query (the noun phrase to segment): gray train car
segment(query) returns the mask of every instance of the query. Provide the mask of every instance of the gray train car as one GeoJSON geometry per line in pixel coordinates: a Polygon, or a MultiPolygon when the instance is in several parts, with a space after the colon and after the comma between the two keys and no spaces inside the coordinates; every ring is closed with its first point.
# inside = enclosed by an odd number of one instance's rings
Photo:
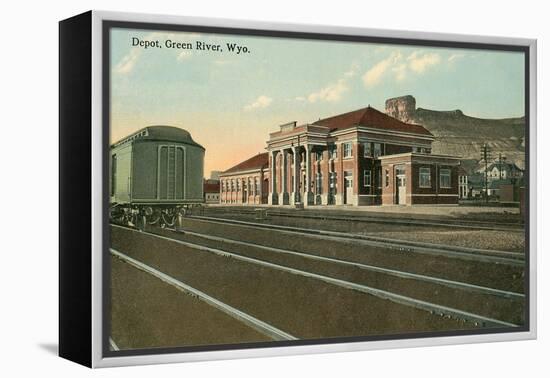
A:
{"type": "Polygon", "coordinates": [[[192,206],[203,202],[204,147],[194,141],[189,132],[180,128],[169,126],[150,126],[140,130],[113,144],[110,150],[110,189],[111,219],[118,220],[124,223],[158,223],[172,225],[178,214],[192,206]]]}

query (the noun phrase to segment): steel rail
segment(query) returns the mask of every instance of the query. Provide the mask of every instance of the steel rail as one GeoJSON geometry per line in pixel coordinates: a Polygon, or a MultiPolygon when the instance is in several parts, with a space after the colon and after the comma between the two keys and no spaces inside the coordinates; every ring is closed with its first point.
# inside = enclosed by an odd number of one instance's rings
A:
{"type": "Polygon", "coordinates": [[[490,262],[521,266],[524,266],[523,254],[514,252],[468,248],[442,245],[438,244],[417,242],[394,239],[389,239],[339,232],[284,226],[258,223],[220,218],[199,216],[191,216],[187,218],[190,219],[206,222],[222,224],[230,224],[274,231],[297,234],[302,234],[312,237],[340,241],[354,241],[367,245],[385,248],[396,249],[400,251],[438,255],[443,255],[470,260],[490,262]]]}
{"type": "Polygon", "coordinates": [[[172,286],[186,293],[191,295],[213,307],[221,311],[261,333],[275,340],[297,340],[297,338],[275,327],[212,297],[207,294],[168,275],[154,268],[149,266],[144,263],[124,254],[116,249],[110,248],[111,254],[137,268],[138,269],[150,274],[172,286]]]}
{"type": "Polygon", "coordinates": [[[164,240],[182,245],[194,249],[225,257],[229,257],[238,260],[308,278],[319,280],[326,283],[372,295],[379,298],[389,300],[396,303],[426,311],[432,314],[446,315],[458,319],[462,319],[473,322],[477,325],[496,327],[518,327],[518,325],[449,307],[435,304],[379,289],[368,286],[305,271],[240,255],[222,250],[180,240],[144,231],[138,231],[134,229],[117,226],[126,230],[152,236],[164,240]]]}
{"type": "Polygon", "coordinates": [[[111,338],[113,337],[109,337],[109,344],[112,351],[119,351],[120,349],[113,339],[111,338]]]}
{"type": "Polygon", "coordinates": [[[214,236],[187,230],[167,229],[171,231],[178,232],[205,239],[256,248],[272,252],[296,256],[303,258],[319,261],[334,263],[346,266],[350,266],[378,273],[381,273],[401,278],[418,280],[464,290],[506,298],[520,299],[524,299],[524,294],[466,283],[458,281],[451,280],[386,268],[340,259],[316,255],[261,245],[222,237],[214,236]]]}
{"type": "MultiPolygon", "coordinates": [[[[504,231],[521,232],[525,230],[520,223],[494,223],[479,221],[446,220],[436,219],[393,219],[388,217],[364,216],[352,215],[350,214],[345,216],[339,215],[300,214],[277,211],[270,209],[266,212],[269,216],[282,217],[286,217],[323,220],[368,222],[386,224],[426,226],[472,229],[483,230],[504,231]]],[[[245,215],[255,215],[253,211],[238,210],[237,213],[245,215]]],[[[231,212],[226,211],[218,213],[225,214],[234,214],[231,212]]]]}

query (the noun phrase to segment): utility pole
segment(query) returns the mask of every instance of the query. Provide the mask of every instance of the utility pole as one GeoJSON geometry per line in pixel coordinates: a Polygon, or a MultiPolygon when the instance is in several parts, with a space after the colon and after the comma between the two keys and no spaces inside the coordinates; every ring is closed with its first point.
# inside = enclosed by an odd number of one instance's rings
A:
{"type": "Polygon", "coordinates": [[[489,200],[488,193],[488,162],[491,158],[491,151],[489,146],[488,146],[486,142],[482,147],[481,154],[481,160],[485,162],[485,198],[487,204],[489,200]]]}
{"type": "Polygon", "coordinates": [[[502,174],[503,164],[503,160],[506,158],[503,158],[502,153],[499,153],[499,179],[502,180],[502,174]]]}

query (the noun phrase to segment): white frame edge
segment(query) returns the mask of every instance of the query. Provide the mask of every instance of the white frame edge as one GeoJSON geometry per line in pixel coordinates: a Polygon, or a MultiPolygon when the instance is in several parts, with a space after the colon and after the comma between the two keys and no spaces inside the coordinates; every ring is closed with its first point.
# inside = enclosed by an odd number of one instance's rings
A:
{"type": "Polygon", "coordinates": [[[210,18],[116,12],[92,11],[92,210],[92,294],[92,367],[109,367],[246,358],[357,351],[463,344],[536,339],[537,335],[536,277],[537,233],[537,148],[536,144],[537,100],[536,78],[537,74],[537,44],[535,39],[513,38],[455,34],[416,32],[303,24],[277,23],[210,18]],[[102,242],[103,238],[102,211],[103,200],[102,195],[103,182],[102,167],[103,130],[102,123],[102,22],[105,20],[167,24],[175,24],[233,28],[364,36],[431,40],[455,42],[464,42],[528,46],[530,58],[529,77],[530,88],[529,129],[529,191],[530,199],[529,220],[530,290],[529,294],[530,314],[530,331],[479,335],[436,337],[314,345],[197,352],[191,352],[112,357],[102,357],[103,318],[102,293],[102,242]]]}

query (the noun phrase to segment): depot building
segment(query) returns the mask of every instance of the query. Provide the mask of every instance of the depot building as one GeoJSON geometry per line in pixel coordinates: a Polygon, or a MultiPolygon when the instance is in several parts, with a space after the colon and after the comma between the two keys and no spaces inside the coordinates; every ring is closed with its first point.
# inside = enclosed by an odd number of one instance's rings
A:
{"type": "Polygon", "coordinates": [[[256,155],[220,174],[220,203],[227,204],[313,205],[383,205],[458,204],[458,189],[459,157],[431,154],[434,135],[421,125],[406,123],[368,106],[368,107],[301,125],[294,122],[281,125],[278,130],[270,134],[265,153],[256,155]]]}

